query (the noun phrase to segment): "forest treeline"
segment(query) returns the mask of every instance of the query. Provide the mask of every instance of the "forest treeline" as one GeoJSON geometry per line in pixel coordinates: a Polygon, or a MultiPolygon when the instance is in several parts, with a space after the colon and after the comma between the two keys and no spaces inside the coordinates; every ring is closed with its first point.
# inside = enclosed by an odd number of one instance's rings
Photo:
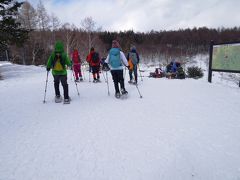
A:
{"type": "MultiPolygon", "coordinates": [[[[99,52],[102,57],[105,57],[111,45],[112,39],[117,39],[120,43],[123,52],[127,53],[131,45],[135,45],[141,57],[146,61],[153,61],[157,60],[162,61],[168,61],[174,58],[177,58],[182,60],[200,53],[208,53],[210,41],[212,40],[216,43],[231,42],[235,42],[240,41],[240,27],[226,28],[222,27],[217,29],[213,29],[205,27],[181,29],[168,31],[164,31],[136,32],[132,30],[115,32],[103,31],[103,27],[98,27],[92,17],[85,17],[81,22],[81,27],[78,27],[73,24],[66,23],[62,24],[56,15],[53,14],[49,15],[46,10],[43,3],[40,0],[36,9],[28,2],[21,3],[13,17],[18,25],[17,28],[25,30],[22,38],[17,42],[4,40],[8,37],[8,33],[4,32],[5,39],[1,38],[1,42],[0,46],[2,58],[4,57],[15,63],[24,64],[31,64],[36,65],[45,64],[51,52],[54,48],[55,40],[60,40],[64,43],[66,52],[70,55],[70,54],[75,48],[79,50],[82,60],[85,60],[90,48],[93,47],[99,52]]],[[[7,27],[0,19],[1,27],[7,27]]],[[[5,0],[5,3],[11,3],[11,0],[5,0]]],[[[3,21],[5,17],[1,14],[3,21]]],[[[10,4],[4,4],[6,5],[10,6],[10,4]]],[[[5,31],[11,31],[9,29],[5,31]]]]}

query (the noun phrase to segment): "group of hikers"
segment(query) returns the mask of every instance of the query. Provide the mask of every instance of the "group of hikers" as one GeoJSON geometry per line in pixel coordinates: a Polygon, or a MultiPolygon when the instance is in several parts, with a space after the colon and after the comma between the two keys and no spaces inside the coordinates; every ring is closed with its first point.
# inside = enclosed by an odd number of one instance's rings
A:
{"type": "Polygon", "coordinates": [[[149,76],[150,77],[156,78],[160,78],[165,77],[170,79],[174,78],[179,79],[185,79],[185,73],[182,66],[181,67],[181,63],[176,61],[174,59],[168,64],[167,65],[165,70],[160,67],[156,68],[155,67],[155,72],[151,72],[149,76]]]}
{"type": "MultiPolygon", "coordinates": [[[[119,99],[121,95],[127,95],[128,93],[125,87],[123,71],[126,66],[129,70],[129,76],[130,78],[129,83],[137,85],[138,80],[137,67],[140,59],[135,47],[136,46],[132,46],[126,58],[122,51],[119,42],[116,40],[112,40],[112,47],[109,52],[106,58],[100,58],[99,53],[92,47],[89,54],[87,55],[86,60],[89,65],[89,69],[92,73],[94,83],[100,82],[100,67],[101,65],[103,70],[110,70],[114,84],[115,92],[115,97],[119,99]],[[118,87],[120,83],[120,88],[118,87]]],[[[79,54],[78,50],[75,48],[71,55],[71,60],[64,50],[64,44],[60,41],[56,41],[55,48],[48,59],[47,63],[46,68],[48,72],[52,69],[52,73],[54,80],[55,98],[55,102],[61,102],[62,100],[59,87],[60,81],[63,87],[64,103],[70,103],[70,100],[67,79],[67,66],[75,72],[73,74],[76,82],[83,81],[83,78],[81,68],[82,61],[79,54]]]]}

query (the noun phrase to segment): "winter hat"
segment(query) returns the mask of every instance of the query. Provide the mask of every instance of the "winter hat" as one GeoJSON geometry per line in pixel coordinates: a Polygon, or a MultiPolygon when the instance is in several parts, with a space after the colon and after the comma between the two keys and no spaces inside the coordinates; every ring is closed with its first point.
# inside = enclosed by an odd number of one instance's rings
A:
{"type": "Polygon", "coordinates": [[[73,54],[73,56],[78,56],[78,50],[76,49],[74,49],[73,54]]]}
{"type": "Polygon", "coordinates": [[[57,41],[55,45],[55,52],[62,53],[64,50],[64,46],[62,42],[61,41],[57,41]]]}
{"type": "Polygon", "coordinates": [[[112,43],[112,48],[120,48],[119,42],[117,40],[113,40],[112,43]]]}
{"type": "Polygon", "coordinates": [[[90,52],[94,51],[94,47],[91,47],[90,51],[92,51],[90,52]]]}
{"type": "Polygon", "coordinates": [[[130,49],[132,52],[132,50],[136,50],[136,48],[133,44],[130,49]]]}

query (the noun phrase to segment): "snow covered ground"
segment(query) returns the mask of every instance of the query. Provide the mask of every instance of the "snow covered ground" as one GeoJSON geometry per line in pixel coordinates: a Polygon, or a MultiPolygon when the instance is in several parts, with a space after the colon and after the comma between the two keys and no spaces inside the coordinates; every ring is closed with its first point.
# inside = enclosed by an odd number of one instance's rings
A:
{"type": "MultiPolygon", "coordinates": [[[[4,79],[0,81],[0,180],[113,180],[190,180],[194,179],[201,180],[240,180],[240,174],[240,88],[231,84],[227,85],[213,77],[213,84],[208,83],[206,76],[200,80],[188,79],[183,80],[155,79],[144,77],[139,84],[139,89],[143,96],[141,100],[135,86],[126,83],[126,88],[129,93],[129,98],[124,100],[115,99],[112,81],[109,73],[110,97],[107,93],[107,85],[101,75],[102,83],[95,84],[88,81],[88,73],[85,71],[85,81],[78,84],[80,96],[77,95],[76,87],[71,77],[71,71],[69,71],[68,80],[72,101],[70,105],[55,104],[53,100],[54,96],[53,81],[52,75],[49,78],[46,99],[47,103],[43,104],[44,90],[46,79],[46,72],[44,67],[12,65],[13,64],[0,64],[0,71],[4,79]]],[[[146,70],[142,75],[148,75],[149,71],[146,70]]]]}

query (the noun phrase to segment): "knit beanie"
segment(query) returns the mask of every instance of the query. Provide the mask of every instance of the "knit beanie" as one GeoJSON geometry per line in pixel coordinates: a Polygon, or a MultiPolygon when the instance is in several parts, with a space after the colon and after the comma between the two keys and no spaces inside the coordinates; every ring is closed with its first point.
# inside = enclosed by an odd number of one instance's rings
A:
{"type": "Polygon", "coordinates": [[[117,40],[113,40],[112,43],[112,48],[120,48],[119,42],[117,40]]]}

